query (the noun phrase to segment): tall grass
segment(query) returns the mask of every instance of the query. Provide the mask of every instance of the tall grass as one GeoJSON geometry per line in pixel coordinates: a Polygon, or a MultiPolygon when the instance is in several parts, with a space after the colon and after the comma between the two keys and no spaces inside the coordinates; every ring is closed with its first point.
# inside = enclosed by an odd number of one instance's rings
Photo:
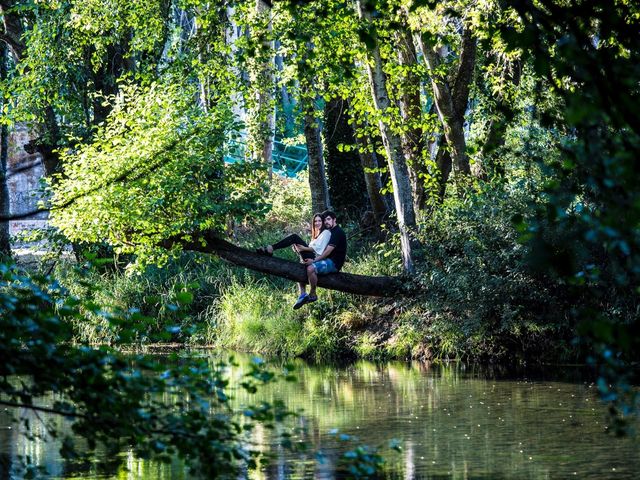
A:
{"type": "MultiPolygon", "coordinates": [[[[218,304],[221,288],[242,271],[233,268],[214,257],[200,257],[186,253],[181,259],[171,262],[162,269],[150,266],[142,274],[130,275],[118,270],[93,268],[82,269],[66,264],[60,264],[56,273],[62,284],[74,294],[90,300],[104,308],[124,311],[133,310],[139,311],[145,318],[144,325],[136,325],[140,342],[156,341],[205,344],[212,344],[217,321],[218,304]],[[185,292],[192,301],[184,302],[185,292]]],[[[75,325],[78,340],[94,343],[110,343],[117,332],[107,328],[106,322],[99,316],[88,314],[89,321],[75,325]]]]}
{"type": "Polygon", "coordinates": [[[219,320],[217,331],[217,344],[222,347],[246,351],[258,352],[266,355],[299,356],[321,359],[335,358],[345,353],[345,340],[340,331],[323,312],[322,303],[307,306],[297,311],[291,308],[297,296],[294,287],[280,288],[266,279],[258,279],[246,278],[243,282],[235,279],[225,288],[220,299],[219,320]]]}

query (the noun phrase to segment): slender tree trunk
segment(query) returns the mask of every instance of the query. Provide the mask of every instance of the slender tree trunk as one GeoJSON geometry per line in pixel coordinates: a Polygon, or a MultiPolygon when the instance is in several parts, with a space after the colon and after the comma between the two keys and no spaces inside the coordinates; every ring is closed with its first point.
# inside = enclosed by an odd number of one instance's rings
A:
{"type": "Polygon", "coordinates": [[[5,42],[10,48],[16,62],[20,60],[23,56],[24,51],[26,47],[22,39],[23,29],[20,16],[20,11],[15,8],[20,2],[17,0],[0,0],[0,15],[4,27],[4,31],[0,31],[0,42],[5,42]]]}
{"type": "MultiPolygon", "coordinates": [[[[414,273],[414,267],[412,249],[414,242],[411,231],[416,227],[415,213],[413,207],[413,199],[408,169],[402,149],[402,143],[399,136],[383,121],[380,115],[379,127],[387,155],[394,192],[394,201],[401,238],[401,246],[404,270],[408,273],[414,273]]],[[[370,59],[366,66],[374,104],[377,111],[382,113],[388,112],[391,107],[391,103],[388,94],[386,77],[383,71],[381,54],[376,37],[374,46],[368,52],[370,59]]],[[[371,13],[365,4],[365,0],[358,0],[357,5],[360,18],[368,24],[372,24],[371,13]]]]}
{"type": "MultiPolygon", "coordinates": [[[[358,216],[369,210],[369,202],[362,172],[361,160],[356,149],[340,148],[340,145],[353,145],[355,141],[355,135],[350,116],[347,112],[347,101],[341,98],[333,98],[325,104],[324,112],[323,133],[324,155],[332,209],[351,218],[358,216]]],[[[371,225],[371,220],[367,223],[371,225]]]]}
{"type": "Polygon", "coordinates": [[[426,201],[424,179],[427,174],[427,167],[423,155],[425,144],[423,132],[419,126],[422,115],[422,111],[420,99],[420,80],[411,67],[416,64],[416,52],[410,31],[405,29],[396,32],[396,38],[399,64],[405,67],[404,75],[401,82],[399,103],[401,116],[406,129],[401,136],[403,152],[407,161],[414,201],[414,207],[416,211],[423,209],[426,201]]]}
{"type": "Polygon", "coordinates": [[[316,107],[316,101],[310,98],[311,93],[309,88],[305,88],[303,93],[304,115],[304,132],[306,140],[308,156],[308,160],[309,182],[311,194],[312,208],[313,212],[321,212],[330,208],[330,203],[323,152],[323,148],[320,124],[316,107]]]}
{"type": "MultiPolygon", "coordinates": [[[[284,127],[286,137],[292,137],[295,133],[295,125],[294,110],[296,105],[295,100],[289,92],[286,84],[282,82],[282,78],[279,78],[281,100],[285,126],[284,127]]],[[[279,76],[281,76],[284,70],[284,61],[282,53],[276,53],[275,60],[276,68],[279,76]]],[[[278,40],[276,43],[276,52],[279,48],[280,44],[278,40]]]]}
{"type": "MultiPolygon", "coordinates": [[[[8,138],[9,136],[7,124],[0,125],[0,218],[7,218],[10,214],[10,200],[7,179],[8,147],[8,138]]],[[[11,256],[11,250],[9,230],[9,220],[0,220],[0,258],[11,256]]],[[[7,70],[8,52],[7,46],[4,42],[0,41],[0,80],[5,80],[8,74],[7,70]]],[[[0,95],[0,112],[4,105],[4,100],[0,95]]]]}
{"type": "Polygon", "coordinates": [[[259,58],[250,75],[253,90],[255,97],[255,107],[252,113],[253,118],[248,132],[250,137],[249,142],[255,159],[268,165],[270,174],[272,166],[272,156],[275,132],[275,105],[274,96],[275,82],[273,49],[273,43],[269,38],[272,28],[271,13],[271,2],[264,0],[256,0],[255,9],[257,21],[266,24],[266,30],[259,34],[263,36],[261,42],[265,57],[259,58]]]}
{"type": "MultiPolygon", "coordinates": [[[[58,155],[55,151],[61,137],[56,115],[52,105],[46,104],[42,112],[44,119],[44,124],[39,127],[43,130],[41,135],[25,146],[25,150],[32,154],[36,152],[41,153],[45,169],[45,174],[48,176],[52,173],[58,170],[59,163],[59,159],[58,155]]],[[[14,8],[19,2],[12,0],[0,0],[0,11],[4,27],[4,33],[0,35],[0,41],[4,41],[8,45],[10,49],[16,64],[22,59],[26,46],[22,39],[24,32],[19,10],[14,8]]]]}
{"type": "Polygon", "coordinates": [[[238,88],[230,94],[232,101],[232,109],[234,116],[234,120],[240,122],[244,125],[246,124],[247,116],[246,104],[243,98],[241,86],[249,83],[248,73],[243,64],[238,64],[235,59],[237,57],[240,50],[236,44],[241,34],[241,29],[237,24],[235,20],[235,10],[232,6],[227,6],[226,11],[228,26],[225,37],[227,45],[230,45],[230,52],[228,56],[228,62],[232,65],[233,71],[236,75],[238,80],[238,88]]]}
{"type": "Polygon", "coordinates": [[[364,174],[364,179],[373,214],[376,224],[380,225],[388,214],[389,210],[389,205],[386,198],[381,192],[383,187],[381,176],[378,170],[380,165],[375,150],[371,144],[372,143],[367,135],[358,135],[357,130],[364,131],[363,127],[356,119],[355,128],[355,140],[358,147],[358,152],[363,170],[364,174]]]}
{"type": "Polygon", "coordinates": [[[417,47],[425,61],[430,77],[436,106],[443,128],[445,137],[448,144],[453,163],[457,173],[463,175],[469,175],[471,172],[469,159],[466,153],[466,142],[464,134],[464,116],[468,100],[469,90],[475,64],[475,59],[477,47],[477,42],[469,28],[464,29],[458,69],[453,88],[437,70],[441,63],[440,58],[430,45],[425,44],[420,32],[414,32],[414,40],[417,47]]]}
{"type": "Polygon", "coordinates": [[[452,168],[452,161],[450,152],[445,138],[441,138],[436,155],[435,162],[438,169],[438,197],[439,203],[443,202],[446,192],[446,187],[452,168]]]}

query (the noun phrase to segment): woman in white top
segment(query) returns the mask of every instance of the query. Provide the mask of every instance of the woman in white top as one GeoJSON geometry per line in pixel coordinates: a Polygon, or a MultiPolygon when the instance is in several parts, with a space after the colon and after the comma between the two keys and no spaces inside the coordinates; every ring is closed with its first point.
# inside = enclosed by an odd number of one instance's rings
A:
{"type": "Polygon", "coordinates": [[[258,248],[255,252],[271,256],[275,250],[285,248],[291,246],[298,255],[301,261],[305,259],[313,259],[323,253],[329,242],[330,236],[330,231],[325,229],[324,224],[324,220],[321,214],[317,213],[313,217],[311,224],[311,241],[307,244],[298,234],[293,234],[288,236],[274,244],[258,248]]]}
{"type": "MultiPolygon", "coordinates": [[[[291,246],[303,263],[305,259],[314,259],[323,253],[330,240],[331,234],[329,230],[325,229],[323,215],[318,213],[313,216],[311,224],[311,240],[308,245],[299,235],[295,234],[290,235],[275,244],[258,248],[255,252],[266,255],[271,256],[275,250],[291,246]]],[[[299,295],[293,309],[297,309],[304,304],[304,300],[307,296],[304,283],[298,283],[299,295]]]]}

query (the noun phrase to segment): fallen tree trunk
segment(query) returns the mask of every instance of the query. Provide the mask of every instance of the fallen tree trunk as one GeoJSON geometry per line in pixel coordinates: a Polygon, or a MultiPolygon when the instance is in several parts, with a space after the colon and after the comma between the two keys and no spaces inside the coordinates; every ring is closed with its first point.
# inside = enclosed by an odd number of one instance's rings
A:
{"type": "MultiPolygon", "coordinates": [[[[211,232],[203,232],[194,241],[174,240],[167,241],[164,246],[168,247],[179,242],[185,250],[214,254],[231,263],[256,271],[284,278],[297,282],[307,283],[306,269],[304,265],[275,257],[261,255],[239,247],[221,239],[211,232]]],[[[342,273],[331,274],[319,276],[318,286],[324,288],[360,295],[384,297],[388,297],[401,294],[404,286],[401,278],[384,276],[376,277],[342,273]]]]}

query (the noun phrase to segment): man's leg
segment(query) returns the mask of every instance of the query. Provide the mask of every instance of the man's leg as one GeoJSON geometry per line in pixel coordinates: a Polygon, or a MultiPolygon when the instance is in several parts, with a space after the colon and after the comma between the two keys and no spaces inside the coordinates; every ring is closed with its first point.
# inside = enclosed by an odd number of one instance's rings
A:
{"type": "Polygon", "coordinates": [[[306,293],[306,284],[299,282],[298,284],[299,290],[299,294],[301,295],[305,293],[306,293]]]}
{"type": "Polygon", "coordinates": [[[318,281],[317,274],[314,266],[312,265],[308,265],[307,268],[307,275],[310,287],[309,296],[311,297],[315,297],[316,295],[316,289],[318,281]]]}

